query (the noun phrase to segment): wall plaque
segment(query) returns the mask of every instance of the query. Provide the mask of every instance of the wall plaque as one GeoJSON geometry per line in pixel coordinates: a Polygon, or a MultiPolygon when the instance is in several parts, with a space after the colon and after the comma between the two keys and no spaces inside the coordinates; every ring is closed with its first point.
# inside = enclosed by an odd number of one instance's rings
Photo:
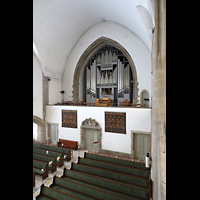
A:
{"type": "Polygon", "coordinates": [[[118,133],[126,134],[126,113],[120,112],[105,112],[105,132],[109,132],[118,133]]]}
{"type": "Polygon", "coordinates": [[[73,128],[77,128],[77,110],[62,110],[62,127],[73,128]]]}

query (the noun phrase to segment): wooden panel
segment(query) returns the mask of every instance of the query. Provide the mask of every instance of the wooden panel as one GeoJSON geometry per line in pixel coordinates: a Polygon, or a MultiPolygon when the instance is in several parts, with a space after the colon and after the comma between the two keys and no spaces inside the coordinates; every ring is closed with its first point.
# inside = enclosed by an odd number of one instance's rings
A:
{"type": "Polygon", "coordinates": [[[77,110],[62,110],[62,127],[75,128],[77,128],[77,110]]]}
{"type": "Polygon", "coordinates": [[[105,132],[109,132],[118,133],[126,134],[126,113],[120,112],[105,112],[105,132]]]}
{"type": "Polygon", "coordinates": [[[95,151],[99,151],[99,139],[98,132],[100,131],[93,129],[86,129],[85,132],[86,130],[85,134],[86,148],[88,150],[95,151]]]}

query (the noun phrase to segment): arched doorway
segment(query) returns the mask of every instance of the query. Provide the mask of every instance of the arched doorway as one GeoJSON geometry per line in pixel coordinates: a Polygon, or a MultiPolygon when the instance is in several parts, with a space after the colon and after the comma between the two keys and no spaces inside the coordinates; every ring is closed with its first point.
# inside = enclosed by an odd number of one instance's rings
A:
{"type": "Polygon", "coordinates": [[[88,47],[81,56],[78,62],[74,73],[73,82],[73,101],[77,101],[82,100],[81,97],[82,97],[80,94],[80,86],[84,85],[83,84],[81,80],[83,80],[85,75],[84,71],[85,67],[90,59],[96,54],[94,53],[103,47],[103,46],[107,45],[111,45],[120,51],[126,58],[130,65],[132,73],[132,78],[134,79],[130,81],[130,82],[132,89],[131,94],[133,103],[137,103],[138,92],[137,75],[136,69],[133,61],[130,55],[127,51],[122,45],[115,41],[109,38],[103,37],[101,37],[95,41],[89,46],[88,47]],[[81,96],[80,98],[79,100],[79,96],[81,96]]]}
{"type": "Polygon", "coordinates": [[[100,125],[95,119],[89,118],[83,121],[81,125],[81,136],[80,149],[83,150],[89,150],[98,152],[102,149],[101,144],[102,133],[100,125]]]}
{"type": "Polygon", "coordinates": [[[149,94],[147,90],[142,90],[140,94],[140,100],[141,104],[145,104],[145,107],[149,108],[147,107],[149,107],[149,103],[150,99],[149,98],[149,94]]]}

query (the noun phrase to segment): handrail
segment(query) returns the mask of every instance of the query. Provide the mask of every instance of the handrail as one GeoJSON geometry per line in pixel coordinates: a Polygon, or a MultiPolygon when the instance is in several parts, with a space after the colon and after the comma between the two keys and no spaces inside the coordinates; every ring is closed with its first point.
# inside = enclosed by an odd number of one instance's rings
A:
{"type": "Polygon", "coordinates": [[[160,120],[162,132],[163,144],[163,153],[165,153],[165,149],[166,139],[166,132],[163,121],[162,116],[161,114],[160,116],[160,120]]]}

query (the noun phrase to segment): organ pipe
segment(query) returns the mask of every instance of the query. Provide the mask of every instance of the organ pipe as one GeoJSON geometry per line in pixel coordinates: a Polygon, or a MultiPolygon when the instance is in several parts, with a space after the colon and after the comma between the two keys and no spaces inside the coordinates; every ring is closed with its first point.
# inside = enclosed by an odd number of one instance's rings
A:
{"type": "Polygon", "coordinates": [[[118,51],[114,48],[110,48],[110,46],[105,46],[101,51],[97,52],[96,57],[92,59],[92,61],[86,72],[87,78],[86,84],[87,90],[88,91],[92,92],[92,96],[97,96],[95,95],[97,88],[101,88],[97,91],[101,91],[101,89],[110,88],[108,87],[109,85],[114,92],[114,88],[117,88],[119,97],[123,97],[123,94],[128,93],[129,93],[129,86],[130,66],[128,62],[124,60],[124,55],[122,55],[120,51],[118,51]]]}
{"type": "Polygon", "coordinates": [[[93,64],[91,66],[91,89],[96,92],[96,60],[94,60],[93,64]]]}

